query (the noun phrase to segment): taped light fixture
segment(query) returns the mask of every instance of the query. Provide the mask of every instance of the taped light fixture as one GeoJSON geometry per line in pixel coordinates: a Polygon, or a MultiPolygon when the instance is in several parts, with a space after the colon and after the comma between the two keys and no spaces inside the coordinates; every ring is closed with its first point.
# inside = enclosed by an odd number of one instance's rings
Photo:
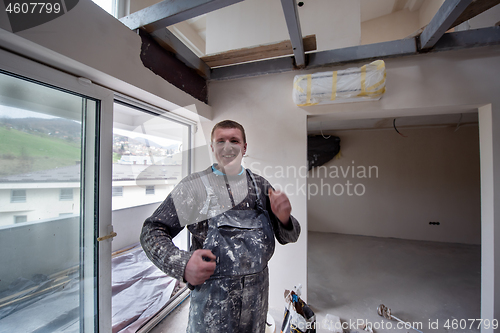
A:
{"type": "Polygon", "coordinates": [[[358,68],[351,68],[344,70],[325,72],[295,76],[293,84],[293,101],[298,106],[308,106],[320,104],[342,103],[351,102],[375,100],[379,100],[385,92],[386,73],[385,68],[385,64],[383,60],[378,60],[358,68]]]}

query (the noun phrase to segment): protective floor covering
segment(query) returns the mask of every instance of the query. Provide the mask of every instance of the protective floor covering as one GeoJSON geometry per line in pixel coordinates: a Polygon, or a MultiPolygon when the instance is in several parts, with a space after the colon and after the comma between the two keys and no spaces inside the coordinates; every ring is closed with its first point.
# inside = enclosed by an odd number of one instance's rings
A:
{"type": "MultiPolygon", "coordinates": [[[[80,284],[78,271],[66,275],[52,278],[40,275],[34,276],[31,280],[20,279],[11,285],[9,289],[0,294],[0,300],[15,294],[15,298],[10,297],[8,303],[0,304],[0,333],[25,332],[39,333],[44,332],[63,332],[67,333],[80,332],[80,311],[79,302],[80,284]]],[[[112,314],[113,332],[133,333],[166,305],[178,281],[167,276],[152,264],[138,245],[137,247],[112,259],[112,314]]]]}

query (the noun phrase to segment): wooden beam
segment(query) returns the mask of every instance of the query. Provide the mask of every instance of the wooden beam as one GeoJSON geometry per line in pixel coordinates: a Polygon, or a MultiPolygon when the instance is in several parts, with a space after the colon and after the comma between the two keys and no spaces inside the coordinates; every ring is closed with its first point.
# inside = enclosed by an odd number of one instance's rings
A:
{"type": "MultiPolygon", "coordinates": [[[[293,51],[291,40],[281,42],[234,50],[212,55],[201,57],[201,60],[205,62],[210,68],[217,67],[237,64],[240,63],[247,62],[283,56],[292,55],[293,51]]],[[[315,35],[310,35],[303,38],[303,43],[305,52],[311,51],[315,51],[317,48],[315,35]]]]}
{"type": "Polygon", "coordinates": [[[468,20],[497,5],[500,4],[500,0],[476,0],[478,1],[473,1],[455,21],[450,28],[455,27],[468,20]]]}

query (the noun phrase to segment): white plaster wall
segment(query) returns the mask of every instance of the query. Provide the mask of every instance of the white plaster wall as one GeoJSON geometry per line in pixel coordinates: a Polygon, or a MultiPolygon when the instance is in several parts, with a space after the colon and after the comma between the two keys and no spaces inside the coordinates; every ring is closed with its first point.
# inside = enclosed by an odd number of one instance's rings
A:
{"type": "MultiPolygon", "coordinates": [[[[215,112],[214,122],[226,119],[231,119],[241,123],[245,127],[248,145],[247,154],[243,161],[244,166],[263,176],[265,166],[267,178],[273,186],[283,188],[290,183],[288,194],[292,205],[292,213],[301,224],[302,232],[297,243],[282,246],[277,244],[276,251],[270,263],[270,308],[282,313],[284,305],[283,293],[285,289],[291,289],[300,282],[303,286],[304,298],[307,299],[307,229],[306,198],[304,190],[306,183],[305,177],[299,178],[288,177],[277,174],[280,168],[290,166],[296,169],[306,166],[306,113],[294,106],[291,97],[292,81],[294,73],[285,74],[230,81],[214,82],[210,84],[210,102],[215,112]]],[[[205,131],[209,134],[212,124],[207,124],[205,131]]]]}
{"type": "Polygon", "coordinates": [[[444,2],[444,0],[425,0],[425,1],[422,5],[419,11],[419,22],[420,28],[426,26],[431,20],[437,12],[438,10],[444,2]]]}
{"type": "Polygon", "coordinates": [[[130,4],[130,13],[133,13],[153,5],[159,2],[161,2],[161,0],[129,0],[130,4]]]}
{"type": "Polygon", "coordinates": [[[494,26],[498,23],[500,22],[500,5],[497,5],[484,12],[469,20],[470,28],[471,29],[477,29],[494,26]]]}
{"type": "Polygon", "coordinates": [[[397,134],[394,129],[341,131],[329,132],[341,138],[342,157],[335,158],[324,165],[309,172],[308,185],[311,189],[308,204],[309,230],[371,236],[458,243],[481,244],[480,175],[479,150],[479,130],[477,124],[462,126],[455,132],[456,126],[419,128],[399,128],[406,138],[397,134]],[[440,222],[440,226],[428,224],[432,222],[440,222]]]}
{"type": "MultiPolygon", "coordinates": [[[[228,50],[277,42],[290,39],[280,0],[247,0],[207,14],[206,43],[206,50],[207,54],[222,52],[228,50]]],[[[307,2],[298,9],[301,27],[302,35],[316,34],[318,51],[359,45],[361,32],[360,17],[360,0],[317,0],[307,2]]]]}
{"type": "Polygon", "coordinates": [[[412,12],[408,9],[404,9],[384,16],[367,21],[361,23],[361,43],[362,45],[388,41],[396,40],[406,38],[420,28],[419,21],[419,13],[416,11],[412,12]]]}

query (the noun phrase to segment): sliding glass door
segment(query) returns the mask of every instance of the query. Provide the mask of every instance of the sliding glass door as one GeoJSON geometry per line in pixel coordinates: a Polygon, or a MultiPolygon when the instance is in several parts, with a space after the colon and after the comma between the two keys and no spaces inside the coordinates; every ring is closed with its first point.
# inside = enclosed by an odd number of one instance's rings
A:
{"type": "Polygon", "coordinates": [[[110,180],[99,176],[105,174],[108,163],[101,164],[103,138],[99,129],[107,117],[103,110],[112,104],[112,94],[89,83],[30,62],[0,50],[0,283],[0,332],[98,332],[100,318],[103,331],[109,328],[109,298],[106,285],[109,289],[111,240],[106,236],[110,231],[110,214],[102,213],[110,210],[110,202],[105,196],[111,192],[110,180]]]}

